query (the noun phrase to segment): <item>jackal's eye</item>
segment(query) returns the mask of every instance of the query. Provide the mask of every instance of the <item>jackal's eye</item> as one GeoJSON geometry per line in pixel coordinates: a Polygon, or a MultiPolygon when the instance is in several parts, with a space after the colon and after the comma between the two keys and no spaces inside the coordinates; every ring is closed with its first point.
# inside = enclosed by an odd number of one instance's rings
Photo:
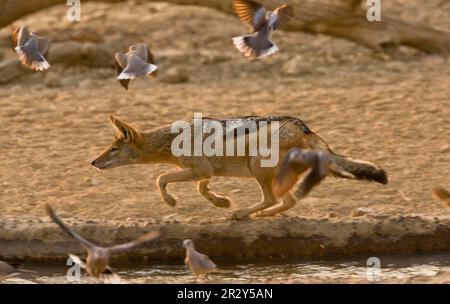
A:
{"type": "Polygon", "coordinates": [[[110,152],[114,152],[118,150],[118,147],[113,146],[112,148],[111,146],[110,152]]]}

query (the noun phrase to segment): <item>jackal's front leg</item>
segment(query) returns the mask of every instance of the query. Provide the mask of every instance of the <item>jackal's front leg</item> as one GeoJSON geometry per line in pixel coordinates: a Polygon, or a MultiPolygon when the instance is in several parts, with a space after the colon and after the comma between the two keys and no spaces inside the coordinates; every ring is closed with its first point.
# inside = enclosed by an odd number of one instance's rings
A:
{"type": "Polygon", "coordinates": [[[198,180],[206,177],[202,176],[198,176],[192,169],[188,168],[182,170],[170,173],[164,174],[159,176],[157,180],[157,184],[159,188],[161,194],[161,198],[168,204],[173,207],[176,205],[176,199],[167,192],[167,186],[169,183],[180,182],[198,181],[198,180]]]}
{"type": "Polygon", "coordinates": [[[201,195],[207,199],[217,207],[222,208],[227,208],[230,206],[231,202],[229,198],[222,196],[220,196],[214,193],[209,190],[208,186],[210,182],[210,181],[209,177],[208,179],[204,179],[198,182],[198,190],[201,195]]]}
{"type": "Polygon", "coordinates": [[[263,196],[262,201],[248,208],[237,210],[232,212],[232,217],[239,220],[248,218],[252,214],[262,210],[270,207],[277,203],[277,201],[272,191],[271,181],[267,179],[263,180],[257,180],[260,186],[263,196]]]}

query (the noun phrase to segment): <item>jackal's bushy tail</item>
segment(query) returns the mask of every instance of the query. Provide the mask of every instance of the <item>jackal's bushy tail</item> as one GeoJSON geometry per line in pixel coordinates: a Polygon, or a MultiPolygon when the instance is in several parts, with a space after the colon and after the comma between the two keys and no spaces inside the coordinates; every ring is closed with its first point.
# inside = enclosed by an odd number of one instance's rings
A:
{"type": "Polygon", "coordinates": [[[331,157],[335,163],[337,165],[348,172],[354,175],[355,179],[362,180],[372,181],[384,184],[388,184],[388,176],[385,170],[380,168],[374,164],[366,161],[352,159],[335,153],[331,151],[331,157]]]}

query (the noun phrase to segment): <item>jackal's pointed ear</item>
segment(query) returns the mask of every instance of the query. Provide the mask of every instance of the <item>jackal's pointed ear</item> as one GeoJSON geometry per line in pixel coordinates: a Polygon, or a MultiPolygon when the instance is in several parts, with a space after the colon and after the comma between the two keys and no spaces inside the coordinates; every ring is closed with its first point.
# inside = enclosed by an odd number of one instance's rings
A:
{"type": "Polygon", "coordinates": [[[112,115],[111,114],[110,119],[110,120],[112,124],[116,131],[116,137],[121,140],[128,143],[137,143],[141,141],[142,139],[141,133],[128,124],[119,120],[119,119],[112,115]]]}

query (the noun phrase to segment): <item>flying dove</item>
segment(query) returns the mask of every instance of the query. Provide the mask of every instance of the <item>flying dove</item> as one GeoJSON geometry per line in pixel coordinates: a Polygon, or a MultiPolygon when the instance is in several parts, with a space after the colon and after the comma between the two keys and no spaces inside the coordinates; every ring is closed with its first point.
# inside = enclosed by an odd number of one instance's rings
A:
{"type": "Polygon", "coordinates": [[[117,69],[118,79],[121,85],[127,90],[131,80],[136,78],[141,77],[152,74],[152,76],[156,76],[156,71],[158,67],[155,64],[154,56],[146,45],[140,43],[137,47],[133,45],[129,47],[129,50],[126,54],[118,53],[115,54],[115,61],[117,69]]]}
{"type": "Polygon", "coordinates": [[[13,32],[12,37],[14,47],[14,51],[18,54],[22,64],[28,67],[33,70],[38,71],[42,71],[48,69],[50,65],[45,57],[48,51],[49,46],[49,42],[47,37],[42,37],[37,35],[33,32],[30,33],[27,26],[24,26],[19,28],[13,32]]]}
{"type": "Polygon", "coordinates": [[[17,269],[14,267],[5,262],[1,261],[0,262],[0,279],[4,277],[7,277],[15,274],[18,273],[18,269],[17,269]]]}
{"type": "Polygon", "coordinates": [[[233,42],[237,49],[249,59],[253,59],[265,57],[276,53],[279,49],[271,40],[271,38],[273,31],[282,27],[288,23],[293,14],[293,6],[285,4],[280,6],[273,11],[268,10],[262,5],[254,1],[248,0],[233,0],[233,6],[235,11],[238,16],[243,22],[248,24],[253,27],[253,35],[238,36],[233,38],[233,42]]]}
{"type": "Polygon", "coordinates": [[[0,279],[12,277],[21,273],[33,273],[34,271],[27,270],[19,268],[14,267],[7,263],[2,261],[0,261],[0,279]]]}
{"type": "Polygon", "coordinates": [[[305,196],[329,174],[337,175],[349,178],[355,178],[352,174],[342,169],[335,164],[333,162],[329,154],[323,151],[307,150],[296,148],[292,148],[287,154],[282,163],[278,171],[278,173],[273,185],[273,191],[276,197],[281,197],[297,182],[298,176],[307,170],[311,169],[308,175],[303,180],[296,191],[296,196],[301,198],[305,196]]]}
{"type": "Polygon", "coordinates": [[[193,241],[191,239],[187,239],[183,241],[183,245],[186,249],[186,253],[185,264],[196,277],[205,277],[209,273],[218,269],[215,263],[211,261],[211,260],[208,256],[201,253],[195,250],[193,241]]]}
{"type": "Polygon", "coordinates": [[[101,247],[94,244],[81,237],[71,229],[65,225],[62,221],[56,214],[50,205],[46,205],[47,212],[53,221],[67,234],[79,242],[82,247],[87,250],[87,256],[86,260],[82,259],[77,256],[70,254],[69,255],[72,260],[81,267],[85,269],[88,274],[101,280],[106,283],[120,283],[120,277],[112,271],[108,264],[110,259],[111,255],[127,252],[144,243],[155,240],[160,235],[159,231],[153,231],[142,236],[130,242],[110,247],[101,247]]]}
{"type": "Polygon", "coordinates": [[[436,198],[443,202],[445,207],[450,207],[450,192],[440,186],[433,189],[433,193],[436,198]]]}

